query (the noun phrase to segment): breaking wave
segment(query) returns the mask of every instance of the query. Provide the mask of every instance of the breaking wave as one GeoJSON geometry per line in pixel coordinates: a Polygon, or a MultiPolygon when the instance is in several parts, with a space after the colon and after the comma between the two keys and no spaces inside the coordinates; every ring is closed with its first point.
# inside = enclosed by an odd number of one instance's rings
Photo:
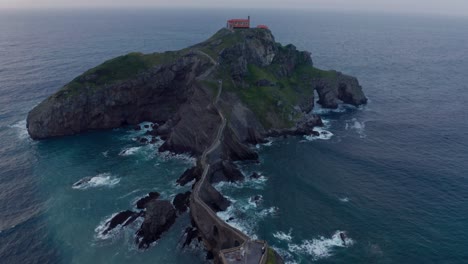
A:
{"type": "Polygon", "coordinates": [[[236,208],[233,204],[224,211],[218,212],[217,211],[217,216],[223,220],[228,224],[233,227],[241,231],[249,236],[253,239],[257,239],[258,238],[256,234],[255,235],[256,223],[255,221],[249,221],[249,219],[242,219],[245,213],[244,213],[236,208]]]}
{"type": "Polygon", "coordinates": [[[265,139],[268,141],[266,143],[258,144],[255,145],[256,148],[259,149],[263,147],[267,147],[272,146],[272,145],[274,142],[274,138],[269,138],[271,137],[265,139]]]}
{"type": "Polygon", "coordinates": [[[166,160],[175,159],[183,161],[183,162],[194,166],[195,164],[196,166],[196,158],[188,154],[175,154],[168,151],[163,151],[165,152],[157,152],[158,156],[163,160],[166,160]]]}
{"type": "Polygon", "coordinates": [[[256,233],[258,227],[258,223],[260,219],[267,217],[276,215],[279,210],[277,207],[273,207],[262,209],[258,209],[259,205],[255,203],[252,203],[250,198],[244,199],[234,200],[226,196],[232,203],[225,211],[218,212],[217,215],[223,220],[231,226],[243,232],[248,235],[254,239],[257,239],[258,237],[256,233]]]}
{"type": "Polygon", "coordinates": [[[29,137],[29,136],[26,125],[27,124],[26,120],[23,120],[9,126],[11,128],[15,129],[17,133],[18,138],[22,140],[30,138],[29,137]]]}
{"type": "MultiPolygon", "coordinates": [[[[110,221],[119,213],[115,213],[100,222],[98,226],[95,229],[95,238],[99,240],[105,240],[112,239],[116,238],[123,229],[123,224],[124,226],[126,222],[123,223],[110,230],[105,234],[104,233],[105,229],[106,231],[110,224],[110,221]]],[[[135,221],[135,222],[128,226],[136,225],[134,226],[140,226],[143,221],[142,217],[138,217],[135,221]]],[[[131,232],[133,233],[133,229],[131,232]]]]}
{"type": "Polygon", "coordinates": [[[315,104],[312,113],[320,115],[325,115],[333,113],[341,113],[345,112],[349,110],[354,110],[359,109],[361,108],[348,104],[339,104],[337,108],[335,109],[333,109],[323,108],[320,104],[316,103],[315,104]]]}
{"type": "Polygon", "coordinates": [[[104,232],[109,226],[111,219],[112,219],[118,214],[116,213],[115,213],[110,216],[102,221],[100,223],[95,229],[95,237],[98,239],[105,240],[114,237],[118,231],[121,227],[117,227],[106,234],[103,234],[104,232]]]}
{"type": "Polygon", "coordinates": [[[349,202],[351,200],[347,197],[343,197],[338,199],[340,200],[338,201],[345,203],[349,202]]]}
{"type": "Polygon", "coordinates": [[[96,175],[98,176],[90,177],[86,177],[81,179],[75,183],[73,184],[72,188],[75,189],[84,190],[89,188],[100,187],[112,187],[116,185],[120,182],[120,179],[118,178],[113,177],[110,173],[104,173],[100,174],[96,175]]]}
{"type": "Polygon", "coordinates": [[[287,241],[287,242],[291,242],[292,238],[291,234],[292,232],[292,230],[291,230],[287,233],[285,233],[281,231],[279,231],[273,234],[274,237],[280,240],[287,241]]]}
{"type": "MultiPolygon", "coordinates": [[[[213,186],[216,190],[221,191],[225,189],[235,188],[240,189],[244,188],[257,189],[263,189],[265,185],[268,180],[268,178],[260,173],[260,177],[256,178],[252,178],[248,176],[245,177],[244,181],[236,182],[227,182],[223,181],[215,184],[213,186]]],[[[242,174],[246,175],[244,172],[242,174]]]]}
{"type": "Polygon", "coordinates": [[[328,238],[322,236],[318,238],[310,240],[305,240],[298,244],[289,243],[288,246],[289,251],[293,253],[302,255],[306,255],[312,258],[312,260],[316,260],[332,256],[333,251],[339,248],[344,248],[352,246],[355,242],[350,238],[346,236],[344,244],[340,236],[343,231],[336,230],[332,237],[328,238]]]}
{"type": "Polygon", "coordinates": [[[358,134],[360,138],[364,138],[366,137],[365,130],[365,122],[360,122],[355,118],[346,121],[345,128],[347,130],[354,130],[358,134]]]}
{"type": "Polygon", "coordinates": [[[129,147],[131,148],[124,149],[118,154],[121,156],[128,156],[136,154],[142,147],[129,147]]]}
{"type": "Polygon", "coordinates": [[[332,138],[334,134],[327,130],[321,127],[317,127],[313,129],[320,134],[318,136],[312,135],[305,135],[304,138],[309,141],[322,140],[328,140],[332,138]]]}

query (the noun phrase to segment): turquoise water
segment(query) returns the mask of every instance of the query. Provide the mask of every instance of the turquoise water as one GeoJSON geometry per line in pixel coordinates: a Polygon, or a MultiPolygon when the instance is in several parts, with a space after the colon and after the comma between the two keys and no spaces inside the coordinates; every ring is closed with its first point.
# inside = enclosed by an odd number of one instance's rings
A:
{"type": "Polygon", "coordinates": [[[222,26],[226,18],[249,13],[257,24],[268,24],[278,40],[312,52],[315,65],[322,68],[340,70],[358,77],[371,102],[361,109],[342,107],[339,111],[329,112],[319,108],[315,109],[328,122],[325,129],[334,135],[323,139],[298,138],[278,139],[258,147],[262,162],[258,164],[238,164],[245,173],[260,172],[264,177],[238,184],[219,184],[215,186],[233,201],[233,206],[219,215],[224,218],[235,217],[230,223],[252,235],[266,240],[282,254],[289,263],[465,263],[468,257],[465,233],[468,228],[468,168],[467,164],[468,121],[466,114],[468,55],[468,20],[439,17],[301,12],[266,10],[156,10],[58,11],[0,11],[0,153],[0,258],[6,263],[204,263],[204,254],[200,248],[180,249],[179,239],[190,221],[187,214],[179,217],[174,227],[155,245],[145,252],[137,250],[133,242],[136,225],[101,238],[97,231],[104,221],[119,211],[133,208],[135,200],[151,191],[159,191],[166,200],[187,189],[173,184],[179,175],[194,162],[191,158],[156,154],[156,147],[144,146],[132,140],[139,133],[128,129],[94,132],[77,136],[34,142],[27,137],[24,119],[31,108],[77,75],[109,58],[133,51],[149,52],[179,49],[206,39],[222,26]],[[73,189],[72,184],[85,177],[93,177],[93,184],[81,189],[73,189]],[[343,246],[337,236],[339,230],[348,233],[347,245],[343,246]],[[261,194],[261,202],[255,203],[250,198],[261,194]]]}
{"type": "Polygon", "coordinates": [[[44,144],[37,144],[38,163],[33,172],[41,178],[41,192],[44,196],[47,226],[54,231],[53,238],[55,246],[62,249],[62,262],[73,263],[126,263],[130,261],[149,262],[156,257],[161,261],[186,263],[196,258],[196,254],[172,254],[183,234],[182,230],[191,223],[187,214],[183,215],[168,235],[168,239],[162,240],[152,251],[142,252],[136,248],[134,234],[138,228],[138,223],[122,230],[118,230],[107,235],[101,235],[98,231],[113,214],[129,209],[136,209],[135,202],[150,192],[159,192],[162,199],[172,200],[177,193],[188,191],[189,187],[176,186],[175,181],[187,168],[194,165],[194,160],[189,157],[179,156],[172,157],[166,154],[156,155],[156,145],[142,145],[132,140],[135,136],[143,135],[144,131],[137,132],[121,130],[110,132],[101,132],[52,140],[44,144]],[[93,177],[90,183],[78,188],[72,188],[73,183],[87,176],[93,177]]]}

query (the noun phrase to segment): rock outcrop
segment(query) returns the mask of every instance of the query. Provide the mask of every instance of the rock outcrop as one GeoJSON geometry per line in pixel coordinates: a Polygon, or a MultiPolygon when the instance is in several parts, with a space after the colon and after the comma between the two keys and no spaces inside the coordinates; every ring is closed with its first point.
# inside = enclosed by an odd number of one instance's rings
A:
{"type": "Polygon", "coordinates": [[[233,182],[242,181],[244,180],[244,176],[240,170],[231,162],[233,161],[224,160],[216,163],[212,165],[212,172],[210,182],[212,183],[216,183],[224,181],[225,182],[233,182]]]}
{"type": "Polygon", "coordinates": [[[146,211],[145,215],[144,220],[140,228],[137,232],[137,241],[139,248],[147,248],[152,243],[160,238],[162,233],[168,230],[174,223],[177,217],[175,209],[169,201],[161,200],[155,200],[148,203],[146,207],[146,211]]]}
{"type": "Polygon", "coordinates": [[[201,172],[199,167],[196,166],[186,170],[179,178],[176,182],[180,185],[183,186],[184,186],[188,183],[199,178],[200,177],[202,172],[201,172]]]}
{"type": "Polygon", "coordinates": [[[189,200],[191,193],[189,190],[188,192],[182,193],[177,194],[174,199],[173,202],[173,204],[178,211],[179,213],[183,213],[187,211],[189,204],[189,200]]]}
{"type": "Polygon", "coordinates": [[[133,223],[138,217],[142,215],[141,213],[138,213],[128,210],[117,213],[111,220],[105,223],[106,227],[102,232],[103,236],[107,234],[118,226],[120,226],[124,227],[129,225],[133,223]]]}
{"type": "Polygon", "coordinates": [[[362,92],[362,88],[359,84],[358,80],[354,77],[343,74],[339,72],[336,72],[336,77],[329,79],[319,79],[314,82],[315,88],[319,96],[319,101],[317,102],[323,106],[321,107],[336,109],[340,102],[356,106],[362,105],[367,103],[367,99],[362,92]]]}
{"type": "Polygon", "coordinates": [[[150,192],[148,195],[140,199],[136,202],[136,205],[137,209],[145,209],[148,203],[154,200],[157,200],[160,196],[160,194],[156,192],[150,192]]]}

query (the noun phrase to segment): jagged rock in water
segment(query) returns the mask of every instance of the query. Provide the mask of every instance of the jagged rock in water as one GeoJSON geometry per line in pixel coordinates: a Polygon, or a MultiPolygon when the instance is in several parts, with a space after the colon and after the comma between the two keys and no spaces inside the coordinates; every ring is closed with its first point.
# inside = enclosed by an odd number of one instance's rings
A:
{"type": "Polygon", "coordinates": [[[335,72],[337,77],[333,79],[320,79],[315,81],[315,88],[319,96],[319,101],[317,102],[323,106],[321,107],[336,109],[341,100],[344,103],[353,105],[358,106],[367,103],[367,99],[362,92],[362,88],[356,78],[351,76],[345,75],[339,72],[335,72]]]}
{"type": "Polygon", "coordinates": [[[193,240],[194,239],[198,237],[198,229],[194,227],[187,227],[185,231],[185,235],[186,237],[184,242],[182,246],[182,248],[186,248],[185,247],[190,245],[193,240]]]}
{"type": "Polygon", "coordinates": [[[180,185],[183,186],[184,186],[188,183],[194,180],[198,180],[201,176],[202,172],[202,170],[199,166],[195,166],[191,168],[186,170],[179,178],[176,182],[180,185]]]}
{"type": "Polygon", "coordinates": [[[230,205],[232,203],[221,194],[213,187],[209,184],[205,183],[200,194],[200,198],[204,201],[206,205],[210,206],[212,210],[216,212],[223,211],[225,211],[230,205]]]}
{"type": "Polygon", "coordinates": [[[188,208],[189,204],[189,200],[191,193],[189,190],[188,192],[182,193],[177,194],[174,199],[173,202],[173,204],[180,214],[181,213],[186,212],[188,208]]]}
{"type": "Polygon", "coordinates": [[[150,192],[148,195],[140,199],[136,202],[136,205],[138,209],[145,209],[148,203],[154,200],[157,200],[160,196],[161,195],[157,192],[150,192]]]}
{"type": "Polygon", "coordinates": [[[118,226],[126,226],[134,222],[141,214],[128,210],[117,213],[111,220],[109,220],[106,224],[107,228],[101,233],[105,235],[111,231],[118,226]]]}
{"type": "Polygon", "coordinates": [[[225,161],[220,161],[212,165],[211,170],[212,168],[212,172],[210,180],[211,183],[217,183],[222,181],[231,182],[243,181],[244,180],[244,176],[240,170],[230,161],[223,160],[225,161]]]}
{"type": "Polygon", "coordinates": [[[263,175],[258,174],[260,173],[255,172],[249,177],[252,179],[258,179],[263,175]]]}
{"type": "Polygon", "coordinates": [[[168,230],[174,223],[177,217],[175,209],[169,201],[161,200],[153,200],[146,205],[146,211],[144,220],[140,228],[137,232],[137,241],[139,248],[148,248],[150,244],[156,241],[161,237],[162,233],[168,230]]]}
{"type": "Polygon", "coordinates": [[[179,185],[184,186],[188,183],[196,179],[200,179],[199,178],[201,175],[200,169],[196,166],[193,167],[188,169],[175,181],[179,184],[179,185]]]}

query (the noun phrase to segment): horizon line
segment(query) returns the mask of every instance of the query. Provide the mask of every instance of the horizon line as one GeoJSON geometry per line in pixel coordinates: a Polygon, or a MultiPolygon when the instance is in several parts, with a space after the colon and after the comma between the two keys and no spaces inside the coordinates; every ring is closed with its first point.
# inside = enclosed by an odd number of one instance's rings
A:
{"type": "Polygon", "coordinates": [[[128,10],[155,10],[159,9],[164,10],[185,10],[189,9],[194,10],[226,10],[224,11],[233,10],[278,10],[299,11],[308,12],[313,11],[346,13],[377,14],[400,15],[436,16],[442,17],[461,18],[468,18],[468,14],[460,13],[449,13],[430,11],[419,11],[385,10],[378,9],[372,10],[368,9],[350,8],[320,7],[293,7],[289,6],[285,7],[263,7],[259,6],[247,7],[235,7],[228,6],[224,7],[220,6],[186,6],[152,5],[148,5],[126,6],[128,5],[118,6],[99,5],[97,6],[41,6],[19,7],[0,7],[0,11],[83,11],[128,10]]]}

